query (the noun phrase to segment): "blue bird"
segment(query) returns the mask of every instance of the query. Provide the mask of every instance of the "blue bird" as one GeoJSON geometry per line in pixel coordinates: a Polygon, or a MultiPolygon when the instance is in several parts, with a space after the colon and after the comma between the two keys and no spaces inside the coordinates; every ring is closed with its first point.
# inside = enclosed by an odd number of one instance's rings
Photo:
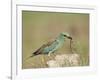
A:
{"type": "MultiPolygon", "coordinates": [[[[29,56],[31,57],[41,54],[48,54],[49,57],[51,53],[53,53],[60,48],[61,48],[65,41],[65,37],[66,38],[70,39],[71,42],[72,38],[68,33],[64,32],[60,33],[59,35],[55,40],[42,45],[41,47],[31,54],[33,55],[29,56]]],[[[70,46],[71,48],[71,45],[70,46]]]]}

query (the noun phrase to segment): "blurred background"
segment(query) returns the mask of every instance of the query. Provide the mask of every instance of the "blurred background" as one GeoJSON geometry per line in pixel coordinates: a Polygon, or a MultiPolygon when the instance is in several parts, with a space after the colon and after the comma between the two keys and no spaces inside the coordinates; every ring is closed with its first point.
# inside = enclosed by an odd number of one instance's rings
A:
{"type": "MultiPolygon", "coordinates": [[[[81,66],[89,66],[89,14],[83,13],[69,13],[51,12],[45,12],[27,11],[22,11],[22,34],[23,38],[22,39],[22,69],[37,68],[46,68],[47,66],[45,62],[53,58],[54,58],[54,55],[52,55],[49,57],[46,55],[42,55],[36,56],[27,60],[25,59],[32,55],[32,53],[36,51],[41,46],[49,41],[53,40],[62,32],[68,32],[73,38],[73,49],[76,53],[80,54],[82,62],[81,66]],[[42,57],[46,58],[44,64],[42,61],[42,57]]],[[[55,53],[60,54],[66,53],[64,54],[70,53],[69,42],[70,41],[66,39],[66,41],[62,48],[60,49],[55,53]]]]}

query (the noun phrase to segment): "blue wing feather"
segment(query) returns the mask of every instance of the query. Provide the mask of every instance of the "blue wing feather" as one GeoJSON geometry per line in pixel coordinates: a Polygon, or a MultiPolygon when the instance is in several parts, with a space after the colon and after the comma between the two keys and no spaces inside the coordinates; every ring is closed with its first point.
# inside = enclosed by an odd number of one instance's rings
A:
{"type": "Polygon", "coordinates": [[[46,47],[45,47],[43,51],[46,53],[49,53],[47,52],[51,51],[56,48],[56,47],[59,43],[55,40],[56,41],[52,42],[52,44],[46,47]]]}

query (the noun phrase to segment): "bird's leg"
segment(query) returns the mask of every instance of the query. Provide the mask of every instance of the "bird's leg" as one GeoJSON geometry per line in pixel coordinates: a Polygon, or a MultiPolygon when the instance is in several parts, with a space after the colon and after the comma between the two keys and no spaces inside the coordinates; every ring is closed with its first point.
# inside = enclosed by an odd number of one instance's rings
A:
{"type": "Polygon", "coordinates": [[[70,49],[73,54],[72,45],[72,40],[70,40],[70,49]]]}
{"type": "Polygon", "coordinates": [[[48,54],[49,57],[52,52],[51,50],[48,54]]]}
{"type": "Polygon", "coordinates": [[[49,51],[48,55],[49,57],[51,53],[49,51]]]}

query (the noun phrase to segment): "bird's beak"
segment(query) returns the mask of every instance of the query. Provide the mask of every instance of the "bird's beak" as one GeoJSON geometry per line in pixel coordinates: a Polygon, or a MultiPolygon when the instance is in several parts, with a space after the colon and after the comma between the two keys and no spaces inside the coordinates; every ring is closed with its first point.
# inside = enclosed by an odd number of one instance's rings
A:
{"type": "Polygon", "coordinates": [[[66,37],[71,40],[72,40],[72,37],[68,36],[66,37]]]}

